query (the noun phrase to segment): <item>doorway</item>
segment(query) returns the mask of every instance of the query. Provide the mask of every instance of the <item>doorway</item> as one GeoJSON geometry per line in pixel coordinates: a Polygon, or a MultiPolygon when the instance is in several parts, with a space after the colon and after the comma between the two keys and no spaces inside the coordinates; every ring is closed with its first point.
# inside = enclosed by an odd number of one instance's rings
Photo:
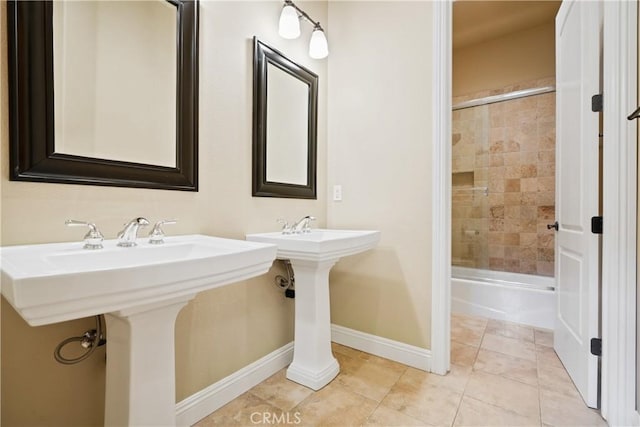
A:
{"type": "Polygon", "coordinates": [[[506,2],[455,2],[453,8],[452,218],[452,311],[509,321],[555,330],[554,348],[583,398],[590,407],[598,407],[598,357],[590,353],[590,340],[599,338],[599,240],[591,228],[592,217],[598,217],[599,183],[598,113],[591,110],[590,96],[600,94],[600,30],[603,4],[594,2],[506,2]],[[556,278],[539,287],[539,275],[556,278]],[[554,92],[556,80],[559,86],[557,96],[554,92]]]}
{"type": "Polygon", "coordinates": [[[451,235],[452,257],[452,311],[459,313],[476,315],[550,329],[554,327],[555,301],[555,144],[555,17],[561,2],[463,1],[453,3],[452,140],[452,222],[451,235]]]}
{"type": "Polygon", "coordinates": [[[546,227],[555,221],[555,70],[554,21],[560,2],[463,2],[453,3],[452,200],[452,311],[472,314],[552,329],[555,308],[554,279],[554,230],[546,227]]]}
{"type": "MultiPolygon", "coordinates": [[[[637,2],[604,2],[604,93],[610,94],[604,98],[604,132],[605,136],[603,176],[605,195],[603,202],[605,218],[603,240],[603,301],[602,414],[610,424],[639,425],[640,421],[636,407],[636,321],[636,241],[637,209],[636,203],[637,173],[637,124],[626,122],[626,116],[637,107],[638,46],[637,39],[637,2]],[[618,141],[616,144],[606,144],[606,139],[618,141]]],[[[451,133],[450,119],[451,103],[451,46],[452,2],[434,2],[433,7],[433,104],[434,112],[432,132],[434,142],[432,162],[433,180],[432,194],[433,206],[432,234],[433,238],[432,305],[432,372],[445,374],[449,368],[450,330],[450,208],[451,190],[449,181],[451,156],[449,148],[451,133]]]]}

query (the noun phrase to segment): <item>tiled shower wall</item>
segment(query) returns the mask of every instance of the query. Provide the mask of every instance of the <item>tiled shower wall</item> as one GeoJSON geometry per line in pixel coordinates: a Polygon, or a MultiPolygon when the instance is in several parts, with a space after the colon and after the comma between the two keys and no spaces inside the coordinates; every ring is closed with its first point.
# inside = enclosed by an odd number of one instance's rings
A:
{"type": "MultiPolygon", "coordinates": [[[[453,111],[452,194],[452,259],[454,265],[494,270],[549,276],[554,276],[554,231],[547,229],[546,225],[555,221],[555,92],[453,111]]],[[[531,88],[549,86],[555,83],[552,78],[503,88],[499,91],[484,92],[454,98],[453,105],[466,100],[531,88]]]]}

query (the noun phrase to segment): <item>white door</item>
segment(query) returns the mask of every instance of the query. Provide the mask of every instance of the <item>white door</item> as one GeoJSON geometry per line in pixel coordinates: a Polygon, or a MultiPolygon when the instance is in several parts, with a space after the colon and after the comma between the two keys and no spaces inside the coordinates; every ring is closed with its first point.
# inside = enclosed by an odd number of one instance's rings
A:
{"type": "Polygon", "coordinates": [[[601,2],[578,0],[564,0],[556,18],[556,94],[557,98],[556,147],[556,219],[558,223],[556,242],[557,317],[555,322],[554,347],[565,367],[588,406],[596,408],[598,399],[598,359],[590,353],[590,338],[599,337],[599,298],[598,294],[599,272],[599,236],[591,233],[591,217],[598,215],[599,186],[599,114],[591,111],[591,96],[600,93],[600,40],[602,16],[601,2]]]}

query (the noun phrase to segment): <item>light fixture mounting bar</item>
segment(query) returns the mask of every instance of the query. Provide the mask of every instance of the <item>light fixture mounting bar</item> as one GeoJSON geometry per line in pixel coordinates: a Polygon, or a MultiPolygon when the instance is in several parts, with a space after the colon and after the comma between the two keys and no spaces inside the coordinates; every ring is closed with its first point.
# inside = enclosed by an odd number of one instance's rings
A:
{"type": "Polygon", "coordinates": [[[319,22],[320,21],[315,21],[304,11],[300,8],[291,0],[284,0],[285,5],[291,6],[296,10],[299,15],[299,17],[303,17],[304,18],[313,25],[315,29],[319,29],[323,31],[324,31],[319,22]]]}

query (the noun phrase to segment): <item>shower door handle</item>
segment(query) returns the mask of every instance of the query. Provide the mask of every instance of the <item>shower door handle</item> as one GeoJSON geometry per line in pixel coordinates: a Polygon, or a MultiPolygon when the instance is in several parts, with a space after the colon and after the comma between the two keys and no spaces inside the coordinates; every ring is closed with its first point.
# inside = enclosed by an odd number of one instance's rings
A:
{"type": "Polygon", "coordinates": [[[547,224],[547,229],[555,229],[557,232],[559,229],[559,225],[557,221],[556,221],[552,224],[547,224]]]}

